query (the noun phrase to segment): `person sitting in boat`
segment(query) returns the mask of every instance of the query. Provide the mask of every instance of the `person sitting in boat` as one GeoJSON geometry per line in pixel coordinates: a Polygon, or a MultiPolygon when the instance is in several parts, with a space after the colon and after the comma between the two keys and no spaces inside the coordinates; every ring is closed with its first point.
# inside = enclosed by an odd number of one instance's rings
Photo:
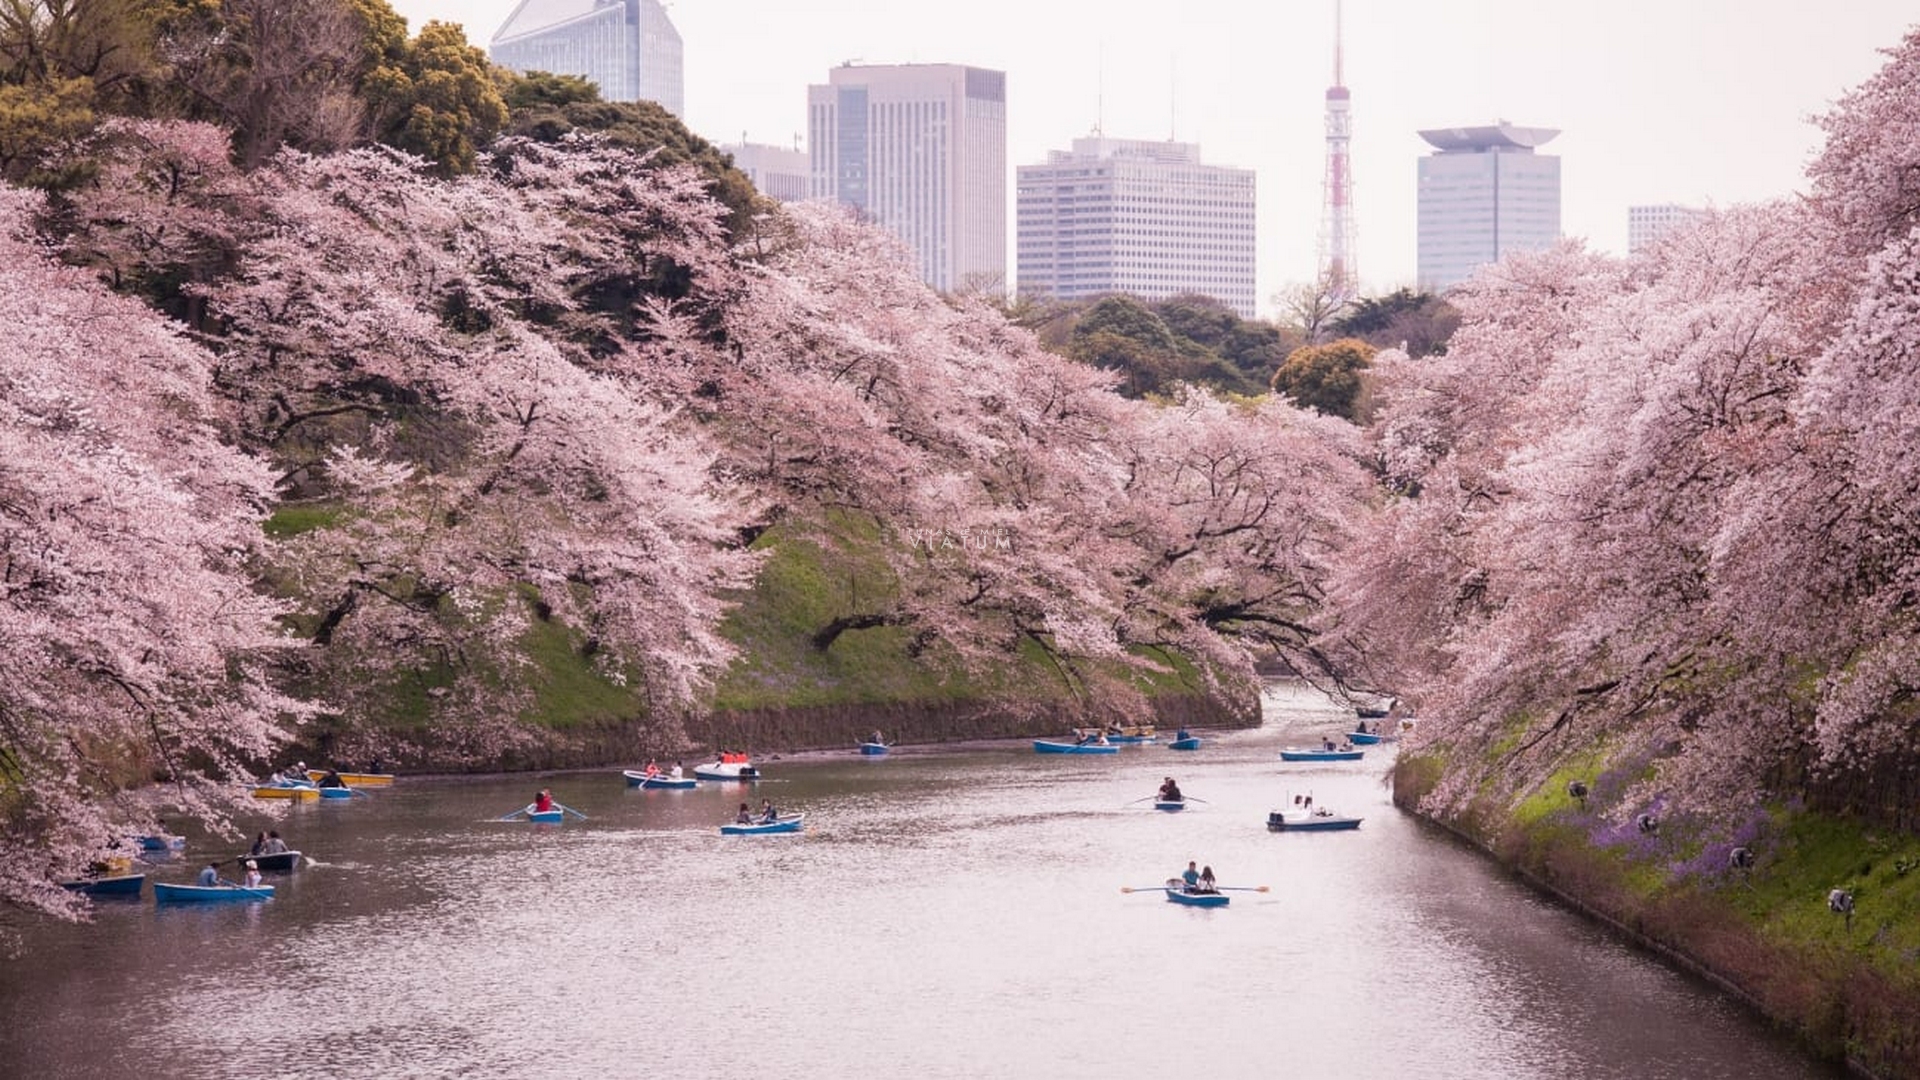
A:
{"type": "Polygon", "coordinates": [[[770,824],[777,822],[779,815],[777,809],[771,801],[763,799],[763,804],[760,817],[761,823],[770,824]]]}
{"type": "Polygon", "coordinates": [[[266,848],[268,837],[267,832],[263,831],[258,833],[249,850],[248,855],[255,856],[266,853],[266,848]]]}
{"type": "Polygon", "coordinates": [[[1323,738],[1323,746],[1324,750],[1330,752],[1335,750],[1335,743],[1329,738],[1323,738]]]}
{"type": "Polygon", "coordinates": [[[1187,867],[1180,877],[1187,892],[1197,892],[1201,877],[1196,861],[1190,861],[1187,867]]]}
{"type": "Polygon", "coordinates": [[[1357,720],[1356,732],[1362,734],[1368,733],[1368,728],[1365,719],[1364,718],[1357,720]]]}
{"type": "Polygon", "coordinates": [[[216,861],[208,864],[199,874],[196,880],[197,885],[203,887],[217,887],[222,883],[218,869],[220,863],[216,861]]]}
{"type": "Polygon", "coordinates": [[[554,802],[549,789],[542,789],[536,795],[531,812],[539,813],[548,812],[554,810],[554,802]]]}
{"type": "Polygon", "coordinates": [[[749,804],[743,801],[739,806],[735,823],[744,825],[753,823],[753,816],[749,804]]]}
{"type": "Polygon", "coordinates": [[[249,888],[258,887],[261,883],[261,876],[256,862],[252,859],[247,859],[245,865],[244,885],[249,888]]]}
{"type": "Polygon", "coordinates": [[[1195,891],[1203,893],[1214,893],[1218,892],[1213,871],[1209,865],[1201,870],[1195,891]]]}
{"type": "Polygon", "coordinates": [[[330,768],[318,782],[318,786],[322,788],[343,788],[347,786],[344,780],[336,769],[330,768]]]}
{"type": "Polygon", "coordinates": [[[878,745],[884,744],[883,734],[880,730],[876,730],[872,733],[869,741],[873,744],[878,745]]]}
{"type": "Polygon", "coordinates": [[[677,780],[683,778],[683,764],[677,760],[675,764],[670,770],[668,774],[671,779],[677,780]]]}
{"type": "Polygon", "coordinates": [[[285,842],[276,830],[270,830],[266,835],[266,841],[259,854],[272,855],[285,853],[290,850],[285,842]]]}
{"type": "Polygon", "coordinates": [[[1183,801],[1183,796],[1174,778],[1166,777],[1158,792],[1159,801],[1172,802],[1183,801]]]}
{"type": "Polygon", "coordinates": [[[1177,729],[1176,740],[1185,740],[1191,738],[1189,730],[1183,726],[1177,729]]]}
{"type": "Polygon", "coordinates": [[[655,760],[649,759],[644,768],[644,774],[649,778],[657,777],[660,773],[660,768],[655,760]]]}

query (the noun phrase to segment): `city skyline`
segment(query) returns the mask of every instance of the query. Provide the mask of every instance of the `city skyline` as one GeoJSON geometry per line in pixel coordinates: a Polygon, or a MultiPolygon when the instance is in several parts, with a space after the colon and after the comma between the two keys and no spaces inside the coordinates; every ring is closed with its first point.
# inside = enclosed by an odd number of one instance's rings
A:
{"type": "MultiPolygon", "coordinates": [[[[1916,20],[1910,4],[1873,0],[1823,11],[1820,35],[1807,34],[1803,7],[1780,0],[1700,0],[1684,6],[1637,0],[1551,9],[1517,0],[1348,0],[1345,12],[1345,83],[1352,90],[1355,203],[1363,291],[1375,293],[1415,281],[1416,160],[1426,151],[1418,130],[1513,119],[1563,130],[1564,229],[1606,251],[1625,254],[1627,206],[1663,203],[1724,206],[1787,195],[1803,187],[1802,169],[1822,140],[1808,120],[1873,73],[1916,20]]],[[[1172,138],[1205,146],[1209,158],[1255,169],[1259,177],[1260,301],[1315,274],[1323,173],[1323,111],[1335,22],[1332,0],[1308,0],[1273,6],[1198,0],[1171,21],[1164,6],[1139,2],[1028,4],[983,0],[964,9],[924,9],[844,2],[800,8],[755,0],[717,0],[668,8],[686,43],[686,121],[707,140],[788,145],[806,129],[806,87],[838,63],[955,63],[1007,71],[1009,193],[1015,166],[1044,161],[1048,150],[1095,131],[1125,139],[1172,138]]],[[[515,1],[397,0],[413,32],[429,17],[461,22],[471,42],[485,46],[515,1]]]]}

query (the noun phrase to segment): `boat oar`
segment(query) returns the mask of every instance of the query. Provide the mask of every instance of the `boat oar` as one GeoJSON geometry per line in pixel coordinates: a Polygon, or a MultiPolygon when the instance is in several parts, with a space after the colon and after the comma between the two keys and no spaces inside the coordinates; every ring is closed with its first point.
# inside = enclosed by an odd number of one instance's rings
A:
{"type": "Polygon", "coordinates": [[[1158,794],[1144,797],[1132,800],[1122,805],[1125,806],[1130,806],[1142,801],[1155,800],[1159,800],[1158,794]]]}
{"type": "Polygon", "coordinates": [[[503,821],[510,821],[522,816],[528,812],[525,808],[521,808],[501,816],[494,820],[503,821]]]}
{"type": "Polygon", "coordinates": [[[1218,892],[1235,891],[1250,891],[1262,893],[1266,893],[1270,891],[1270,887],[1265,885],[1254,887],[1243,887],[1217,886],[1214,891],[1218,892]]]}
{"type": "Polygon", "coordinates": [[[1184,796],[1185,801],[1189,801],[1207,804],[1210,802],[1209,801],[1199,797],[1188,795],[1184,796]]]}
{"type": "Polygon", "coordinates": [[[1157,885],[1153,886],[1139,887],[1120,887],[1121,893],[1147,892],[1164,891],[1166,888],[1179,886],[1157,885]]]}
{"type": "Polygon", "coordinates": [[[583,813],[556,801],[554,806],[566,813],[572,814],[584,821],[589,817],[583,813]]]}

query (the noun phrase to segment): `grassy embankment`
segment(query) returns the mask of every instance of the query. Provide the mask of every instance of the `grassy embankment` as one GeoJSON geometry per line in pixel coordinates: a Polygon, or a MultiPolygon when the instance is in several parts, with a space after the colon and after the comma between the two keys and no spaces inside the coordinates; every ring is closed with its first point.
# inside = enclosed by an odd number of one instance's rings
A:
{"type": "MultiPolygon", "coordinates": [[[[677,724],[649,719],[643,683],[613,681],[587,657],[581,632],[556,620],[535,618],[519,640],[515,667],[468,656],[460,669],[430,657],[387,679],[320,696],[348,702],[376,732],[356,735],[345,720],[322,723],[303,736],[301,748],[320,758],[360,759],[375,742],[387,747],[386,760],[402,767],[453,768],[477,746],[503,743],[436,722],[441,705],[454,693],[507,694],[509,678],[520,703],[508,720],[531,737],[491,760],[467,760],[465,767],[508,769],[591,765],[731,747],[778,751],[845,746],[878,727],[891,739],[913,741],[1060,733],[1086,698],[1129,684],[1148,697],[1160,722],[1235,723],[1233,712],[1205,694],[1201,674],[1182,656],[1158,654],[1161,671],[1108,663],[1065,669],[1028,641],[992,670],[968,669],[937,643],[915,654],[911,628],[887,626],[845,632],[823,650],[813,636],[833,619],[885,598],[895,586],[876,528],[837,520],[828,527],[771,530],[755,544],[767,557],[755,586],[737,598],[721,629],[740,653],[717,681],[710,708],[677,724]]],[[[275,514],[269,529],[282,537],[328,522],[327,511],[298,507],[275,514]]],[[[510,602],[538,605],[530,588],[510,602]]]]}
{"type": "MultiPolygon", "coordinates": [[[[1884,1078],[1920,1077],[1920,900],[1920,838],[1783,804],[1761,807],[1731,835],[1702,836],[1680,820],[1663,820],[1651,833],[1616,821],[1619,805],[1610,801],[1646,763],[1611,761],[1605,748],[1596,748],[1587,760],[1540,780],[1517,805],[1484,802],[1439,823],[1463,834],[1530,881],[1622,930],[1680,965],[1713,980],[1801,1039],[1815,1052],[1884,1078]],[[1856,901],[1851,918],[1828,909],[1829,890],[1846,889],[1856,901]],[[1749,869],[1734,867],[1730,852],[1744,846],[1755,856],[1749,869]],[[1569,794],[1569,782],[1578,778],[1590,786],[1585,800],[1569,794]]],[[[1394,773],[1396,803],[1413,810],[1449,767],[1442,749],[1400,759],[1394,773]]]]}

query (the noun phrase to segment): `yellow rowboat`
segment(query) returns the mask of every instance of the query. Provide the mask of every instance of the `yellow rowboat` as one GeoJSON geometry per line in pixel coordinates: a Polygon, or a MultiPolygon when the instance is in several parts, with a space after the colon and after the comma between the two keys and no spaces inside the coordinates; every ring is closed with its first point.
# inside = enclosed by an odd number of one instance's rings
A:
{"type": "MultiPolygon", "coordinates": [[[[338,775],[344,784],[350,787],[390,786],[395,780],[394,774],[356,773],[343,772],[338,775]]],[[[317,783],[328,774],[323,770],[309,769],[306,774],[312,780],[317,783]]]]}
{"type": "Polygon", "coordinates": [[[255,798],[280,798],[294,800],[314,800],[319,798],[318,788],[308,788],[289,786],[276,786],[264,785],[254,787],[252,793],[255,798]]]}

